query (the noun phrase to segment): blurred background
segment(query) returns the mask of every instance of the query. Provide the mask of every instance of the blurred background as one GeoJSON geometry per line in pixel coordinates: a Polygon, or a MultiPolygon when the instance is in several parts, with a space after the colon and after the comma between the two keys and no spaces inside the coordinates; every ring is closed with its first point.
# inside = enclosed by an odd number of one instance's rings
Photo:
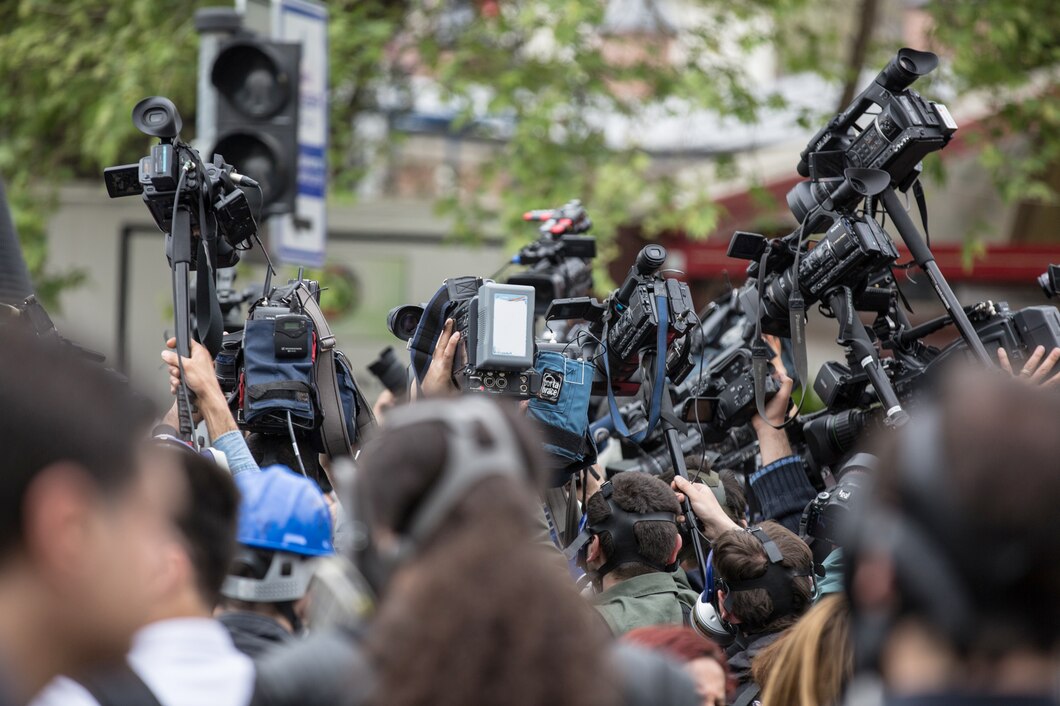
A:
{"type": "MultiPolygon", "coordinates": [[[[523,211],[583,200],[601,246],[596,275],[599,295],[620,281],[643,242],[658,240],[670,250],[668,266],[685,274],[700,308],[744,279],[743,263],[724,257],[730,236],[738,228],[778,236],[796,226],[783,197],[799,179],[794,168],[809,137],[860,90],[903,45],[940,54],[941,68],[914,88],[947,106],[960,127],[951,144],[924,161],[931,248],[962,302],[1007,300],[1014,308],[1044,300],[1034,278],[1060,257],[1055,196],[1060,186],[1060,14],[1050,0],[337,0],[239,0],[230,6],[244,31],[301,45],[301,60],[287,80],[262,87],[301,110],[296,133],[284,134],[284,109],[237,125],[251,137],[218,151],[248,174],[259,168],[276,179],[264,196],[295,212],[271,219],[262,234],[287,278],[301,265],[325,287],[322,304],[369,395],[379,386],[363,369],[387,345],[401,346],[386,330],[386,313],[395,305],[424,301],[447,276],[493,274],[538,233],[520,220],[523,211]],[[255,130],[272,151],[254,152],[255,130]]],[[[161,236],[140,199],[109,200],[102,178],[103,167],[138,161],[152,142],[133,128],[129,111],[145,95],[168,95],[184,115],[183,137],[205,150],[230,134],[234,119],[216,99],[227,71],[247,70],[250,54],[220,62],[233,37],[230,12],[195,14],[220,0],[8,0],[0,4],[0,168],[33,283],[64,334],[106,354],[111,362],[162,399],[166,384],[157,355],[172,324],[171,285],[161,236]]],[[[901,284],[917,321],[941,313],[926,281],[912,273],[901,284]]],[[[832,323],[811,315],[810,370],[837,353],[832,323]]],[[[237,268],[236,289],[262,286],[263,258],[253,250],[237,268]]]]}

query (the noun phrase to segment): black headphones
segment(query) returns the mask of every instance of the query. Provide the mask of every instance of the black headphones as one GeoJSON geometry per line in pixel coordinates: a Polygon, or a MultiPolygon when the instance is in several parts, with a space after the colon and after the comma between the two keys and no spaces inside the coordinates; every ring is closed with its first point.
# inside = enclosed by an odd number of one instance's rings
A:
{"type": "MultiPolygon", "coordinates": [[[[773,608],[769,615],[761,623],[765,625],[789,614],[794,610],[794,579],[802,577],[810,578],[813,586],[812,592],[816,594],[816,578],[812,573],[798,572],[783,565],[784,557],[774,541],[760,526],[744,529],[761,543],[769,561],[765,573],[756,578],[733,581],[726,581],[711,571],[712,585],[707,587],[710,592],[711,601],[720,616],[717,594],[718,590],[724,591],[726,595],[724,606],[727,612],[733,613],[733,600],[736,593],[763,588],[769,595],[773,608]]],[[[710,559],[713,568],[713,550],[710,559]]]]}
{"type": "Polygon", "coordinates": [[[604,519],[594,524],[588,523],[572,544],[565,549],[564,553],[568,560],[578,557],[579,565],[584,568],[588,544],[595,535],[609,534],[613,546],[607,561],[595,573],[602,577],[620,566],[628,564],[644,564],[662,572],[672,573],[677,567],[677,562],[665,565],[644,557],[641,553],[635,533],[635,526],[642,522],[667,522],[677,526],[676,515],[669,512],[635,513],[624,510],[613,499],[613,484],[609,481],[602,485],[599,492],[609,506],[609,513],[604,519]]]}

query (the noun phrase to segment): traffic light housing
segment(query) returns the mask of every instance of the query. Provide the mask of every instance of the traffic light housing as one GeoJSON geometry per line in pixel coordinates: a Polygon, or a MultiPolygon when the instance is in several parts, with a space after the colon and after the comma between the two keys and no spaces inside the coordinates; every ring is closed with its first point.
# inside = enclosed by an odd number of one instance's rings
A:
{"type": "MultiPolygon", "coordinates": [[[[217,92],[217,139],[212,152],[221,155],[240,172],[257,181],[261,189],[259,214],[263,217],[294,212],[297,189],[299,84],[301,53],[300,44],[279,42],[244,33],[222,42],[212,66],[210,79],[217,92]]],[[[251,205],[258,202],[257,189],[247,189],[251,205]]]]}

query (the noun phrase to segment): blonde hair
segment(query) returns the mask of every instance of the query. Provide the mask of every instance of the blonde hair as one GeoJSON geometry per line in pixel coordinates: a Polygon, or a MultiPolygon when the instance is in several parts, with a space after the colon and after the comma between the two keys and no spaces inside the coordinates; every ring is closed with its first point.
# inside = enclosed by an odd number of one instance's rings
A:
{"type": "Polygon", "coordinates": [[[849,634],[849,609],[845,596],[831,595],[822,599],[779,639],[756,656],[753,671],[755,681],[763,686],[761,701],[765,706],[828,706],[838,703],[845,685],[853,671],[853,652],[849,634]]]}

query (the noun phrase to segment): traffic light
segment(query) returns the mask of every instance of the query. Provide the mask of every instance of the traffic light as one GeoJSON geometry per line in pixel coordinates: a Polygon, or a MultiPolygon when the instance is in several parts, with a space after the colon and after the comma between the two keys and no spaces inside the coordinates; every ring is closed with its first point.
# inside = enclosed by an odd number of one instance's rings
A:
{"type": "MultiPolygon", "coordinates": [[[[260,184],[262,205],[259,212],[262,217],[294,212],[297,187],[299,80],[301,49],[300,44],[276,42],[250,34],[240,34],[220,44],[209,78],[217,91],[217,139],[212,152],[222,155],[228,163],[260,184]]],[[[256,189],[248,189],[248,197],[253,205],[257,203],[256,189]]]]}

